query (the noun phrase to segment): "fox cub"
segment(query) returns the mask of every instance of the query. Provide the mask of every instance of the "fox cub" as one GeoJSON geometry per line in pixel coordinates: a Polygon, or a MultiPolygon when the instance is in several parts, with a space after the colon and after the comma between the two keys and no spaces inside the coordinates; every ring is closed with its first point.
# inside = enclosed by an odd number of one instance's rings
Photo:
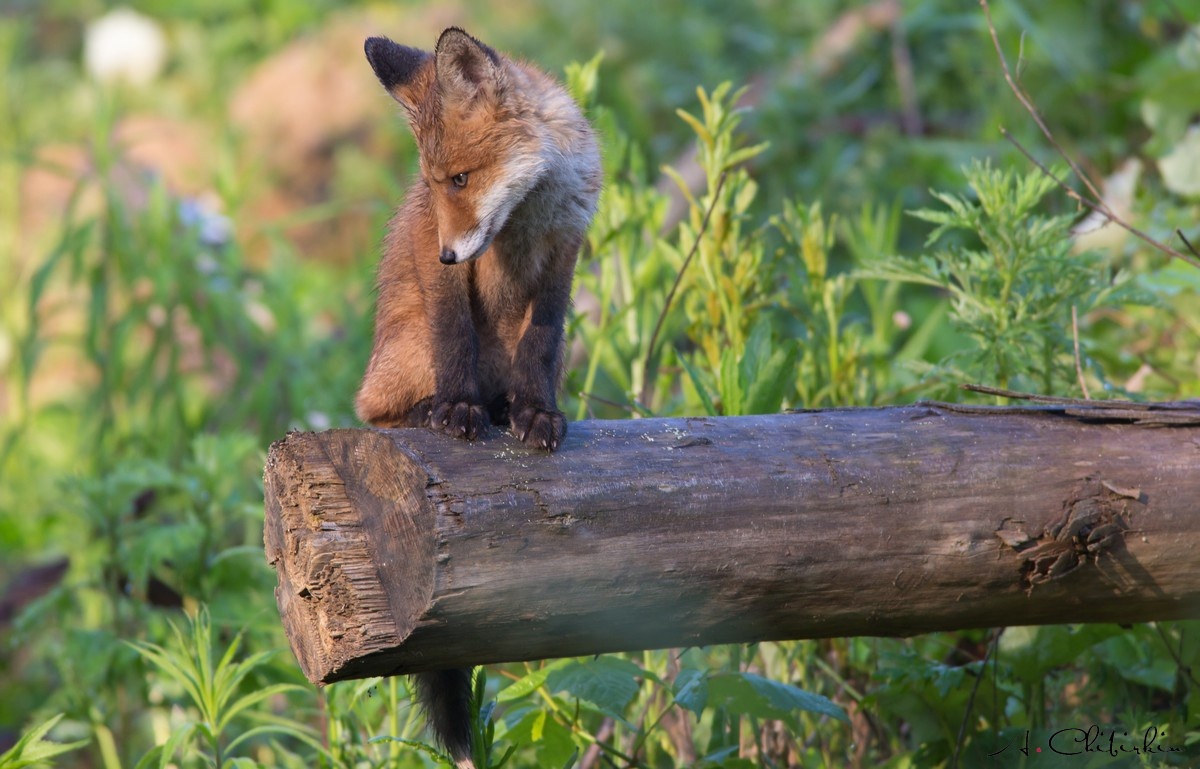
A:
{"type": "Polygon", "coordinates": [[[470,441],[483,433],[489,424],[510,425],[515,436],[531,447],[552,451],[560,446],[567,424],[555,401],[563,360],[565,320],[576,258],[596,207],[601,181],[600,158],[592,129],[573,100],[555,80],[531,66],[508,59],[456,27],[443,31],[432,54],[378,37],[366,40],[365,53],[381,84],[403,107],[418,145],[420,174],[390,224],[379,269],[374,348],[355,404],[359,418],[376,426],[426,426],[470,441]]]}
{"type": "MultiPolygon", "coordinates": [[[[514,434],[529,446],[554,452],[563,440],[567,424],[555,401],[563,361],[564,325],[576,259],[596,207],[601,181],[600,158],[592,130],[575,103],[555,80],[532,67],[506,58],[461,30],[453,27],[441,34],[433,54],[376,37],[365,41],[365,54],[380,82],[405,110],[419,149],[420,174],[390,224],[379,269],[374,347],[355,405],[360,419],[376,426],[427,426],[469,440],[481,435],[489,423],[509,424],[514,434]]],[[[470,722],[471,671],[445,670],[415,675],[416,691],[436,736],[462,769],[472,768],[470,722]]]]}

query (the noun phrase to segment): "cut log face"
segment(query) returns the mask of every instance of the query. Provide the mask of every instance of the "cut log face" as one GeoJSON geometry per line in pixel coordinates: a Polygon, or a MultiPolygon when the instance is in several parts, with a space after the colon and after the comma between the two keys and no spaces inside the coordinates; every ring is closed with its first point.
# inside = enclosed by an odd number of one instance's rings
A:
{"type": "Polygon", "coordinates": [[[596,654],[609,651],[852,635],[900,635],[975,627],[1072,622],[1123,622],[1200,617],[1200,404],[1105,407],[970,408],[937,404],[740,417],[579,422],[571,425],[564,445],[554,455],[529,450],[499,431],[471,444],[423,430],[346,430],[291,434],[271,447],[266,474],[266,555],[279,574],[277,597],[287,635],[304,672],[314,683],[496,662],[596,654]]]}

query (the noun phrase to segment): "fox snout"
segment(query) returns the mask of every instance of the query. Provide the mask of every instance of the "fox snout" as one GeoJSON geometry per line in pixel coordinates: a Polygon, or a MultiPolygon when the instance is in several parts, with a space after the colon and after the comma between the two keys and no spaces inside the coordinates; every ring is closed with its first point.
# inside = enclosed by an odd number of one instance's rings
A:
{"type": "Polygon", "coordinates": [[[490,237],[483,245],[476,247],[468,246],[465,250],[461,247],[443,246],[440,251],[439,256],[439,260],[442,264],[447,265],[470,262],[481,256],[487,249],[491,242],[490,237]]]}
{"type": "Polygon", "coordinates": [[[485,224],[473,228],[464,235],[453,238],[443,238],[439,254],[439,259],[442,264],[448,265],[469,262],[481,256],[491,245],[494,235],[493,229],[485,224]]]}

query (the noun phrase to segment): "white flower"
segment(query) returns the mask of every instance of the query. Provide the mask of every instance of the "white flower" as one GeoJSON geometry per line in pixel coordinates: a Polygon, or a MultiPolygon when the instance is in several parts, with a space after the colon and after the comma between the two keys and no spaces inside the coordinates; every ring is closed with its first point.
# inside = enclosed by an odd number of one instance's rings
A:
{"type": "Polygon", "coordinates": [[[307,428],[311,430],[320,431],[328,430],[332,423],[329,415],[318,411],[311,411],[306,415],[305,419],[307,423],[307,428]]]}
{"type": "Polygon", "coordinates": [[[85,34],[84,57],[86,70],[96,80],[106,83],[122,81],[136,85],[145,85],[155,79],[163,69],[167,53],[165,36],[160,26],[151,19],[128,8],[121,7],[115,9],[89,24],[85,34]]]}

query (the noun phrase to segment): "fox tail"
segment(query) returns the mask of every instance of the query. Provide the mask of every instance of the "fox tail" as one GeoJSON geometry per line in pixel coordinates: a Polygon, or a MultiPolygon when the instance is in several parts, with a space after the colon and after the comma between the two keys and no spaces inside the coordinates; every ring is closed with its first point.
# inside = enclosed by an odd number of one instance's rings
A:
{"type": "Polygon", "coordinates": [[[458,769],[476,769],[472,759],[471,733],[472,673],[471,669],[450,669],[413,674],[417,701],[425,712],[426,718],[436,740],[450,755],[458,769]]]}

